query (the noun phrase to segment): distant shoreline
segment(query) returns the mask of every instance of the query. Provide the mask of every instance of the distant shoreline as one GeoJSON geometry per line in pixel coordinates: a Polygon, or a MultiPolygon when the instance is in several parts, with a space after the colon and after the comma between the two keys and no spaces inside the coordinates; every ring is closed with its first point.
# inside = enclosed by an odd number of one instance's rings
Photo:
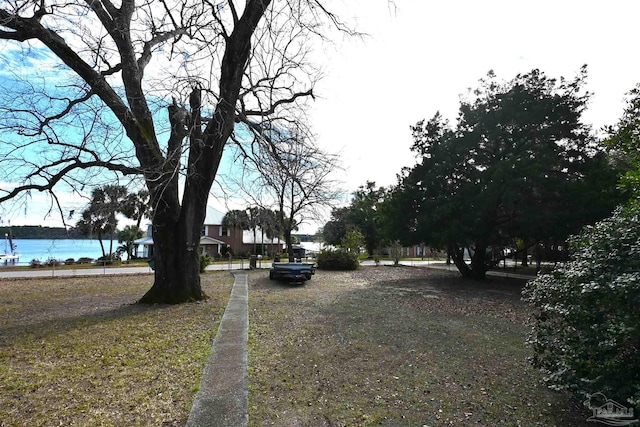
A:
{"type": "Polygon", "coordinates": [[[54,240],[63,239],[86,240],[91,240],[95,239],[95,236],[89,236],[82,234],[74,228],[67,229],[63,227],[50,227],[34,225],[29,225],[25,226],[0,226],[0,237],[3,239],[10,234],[13,239],[37,239],[54,240]]]}
{"type": "MultiPolygon", "coordinates": [[[[19,256],[19,260],[11,264],[24,265],[29,265],[32,261],[37,260],[41,263],[46,263],[51,259],[63,262],[69,259],[89,258],[93,260],[97,259],[103,255],[100,241],[96,239],[89,239],[85,238],[81,239],[64,238],[44,239],[33,239],[13,238],[13,242],[16,246],[14,253],[19,256]]],[[[120,244],[116,240],[102,240],[102,244],[108,253],[110,249],[115,252],[120,244]]],[[[4,249],[3,241],[0,245],[0,253],[4,252],[9,253],[8,248],[4,249]]]]}

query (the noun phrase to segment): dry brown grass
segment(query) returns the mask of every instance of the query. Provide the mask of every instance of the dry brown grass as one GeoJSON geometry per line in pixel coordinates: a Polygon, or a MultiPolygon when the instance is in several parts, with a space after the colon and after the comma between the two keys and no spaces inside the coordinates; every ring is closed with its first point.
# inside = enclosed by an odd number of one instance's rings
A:
{"type": "Polygon", "coordinates": [[[211,297],[208,302],[170,306],[144,306],[132,304],[151,286],[151,275],[105,277],[14,280],[0,281],[0,426],[180,426],[186,421],[217,326],[227,302],[233,280],[229,272],[203,274],[203,289],[211,297]]]}
{"type": "Polygon", "coordinates": [[[366,267],[354,272],[329,273],[320,271],[303,286],[290,286],[269,281],[263,271],[250,275],[249,418],[251,426],[481,426],[586,426],[588,414],[570,396],[552,391],[540,384],[540,375],[525,362],[529,352],[525,346],[527,309],[519,299],[523,281],[493,278],[488,283],[468,282],[449,272],[405,267],[366,267]]]}

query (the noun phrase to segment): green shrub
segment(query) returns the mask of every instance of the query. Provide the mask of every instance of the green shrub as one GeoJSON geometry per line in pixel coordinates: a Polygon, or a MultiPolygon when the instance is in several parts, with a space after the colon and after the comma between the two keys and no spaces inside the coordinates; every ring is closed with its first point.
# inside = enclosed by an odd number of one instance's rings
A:
{"type": "Polygon", "coordinates": [[[120,253],[116,252],[117,253],[108,254],[104,256],[102,256],[96,259],[96,265],[102,266],[113,265],[119,265],[121,264],[120,253]]]}
{"type": "Polygon", "coordinates": [[[103,259],[99,259],[97,260],[96,261],[96,265],[99,266],[114,266],[121,265],[123,261],[119,260],[103,259]]]}
{"type": "Polygon", "coordinates": [[[208,255],[201,255],[200,258],[200,273],[204,273],[206,269],[207,266],[213,263],[213,258],[211,257],[207,254],[208,255]]]}
{"type": "Polygon", "coordinates": [[[62,261],[54,258],[49,258],[45,263],[44,265],[49,266],[58,266],[62,264],[62,261]]]}
{"type": "Polygon", "coordinates": [[[573,260],[550,274],[540,276],[527,284],[522,296],[534,309],[532,330],[527,341],[533,351],[532,364],[545,373],[545,379],[552,388],[572,390],[579,395],[586,396],[599,392],[616,401],[638,407],[640,400],[640,282],[640,208],[634,206],[616,210],[613,216],[583,230],[581,234],[572,238],[569,243],[574,255],[573,260]]]}
{"type": "Polygon", "coordinates": [[[358,253],[351,253],[344,251],[322,251],[318,256],[317,262],[320,269],[333,270],[356,270],[359,266],[358,253]]]}

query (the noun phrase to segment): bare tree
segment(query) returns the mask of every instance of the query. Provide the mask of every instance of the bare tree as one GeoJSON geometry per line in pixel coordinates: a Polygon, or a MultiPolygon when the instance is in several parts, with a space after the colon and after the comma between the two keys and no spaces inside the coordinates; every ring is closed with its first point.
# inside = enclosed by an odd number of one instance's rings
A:
{"type": "Polygon", "coordinates": [[[336,15],[329,11],[327,0],[224,0],[216,2],[196,0],[90,0],[0,0],[0,69],[7,88],[0,101],[0,181],[13,183],[0,189],[0,204],[34,191],[48,192],[62,213],[56,194],[61,189],[82,192],[84,185],[106,180],[105,171],[120,177],[142,177],[151,197],[156,281],[140,302],[176,303],[204,299],[199,276],[199,241],[208,197],[226,144],[241,122],[250,130],[268,123],[293,120],[299,116],[300,107],[311,94],[319,74],[310,61],[311,40],[331,30],[349,31],[336,15]],[[38,61],[45,61],[54,68],[48,68],[38,61]]]}
{"type": "Polygon", "coordinates": [[[236,183],[247,196],[253,198],[254,203],[267,209],[275,207],[277,226],[284,236],[290,262],[294,259],[292,247],[292,234],[301,224],[310,220],[318,220],[323,214],[322,209],[330,208],[340,199],[342,192],[332,174],[340,169],[337,156],[321,150],[313,141],[312,137],[297,123],[293,130],[276,129],[262,130],[263,141],[267,141],[258,155],[247,156],[247,170],[242,181],[236,183]]]}

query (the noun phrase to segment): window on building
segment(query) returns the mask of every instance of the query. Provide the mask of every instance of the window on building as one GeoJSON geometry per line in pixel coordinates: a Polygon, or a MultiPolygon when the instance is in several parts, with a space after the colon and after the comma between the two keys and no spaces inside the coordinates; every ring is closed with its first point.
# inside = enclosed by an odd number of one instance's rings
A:
{"type": "Polygon", "coordinates": [[[220,236],[230,236],[230,233],[228,228],[223,226],[220,226],[220,236]]]}

